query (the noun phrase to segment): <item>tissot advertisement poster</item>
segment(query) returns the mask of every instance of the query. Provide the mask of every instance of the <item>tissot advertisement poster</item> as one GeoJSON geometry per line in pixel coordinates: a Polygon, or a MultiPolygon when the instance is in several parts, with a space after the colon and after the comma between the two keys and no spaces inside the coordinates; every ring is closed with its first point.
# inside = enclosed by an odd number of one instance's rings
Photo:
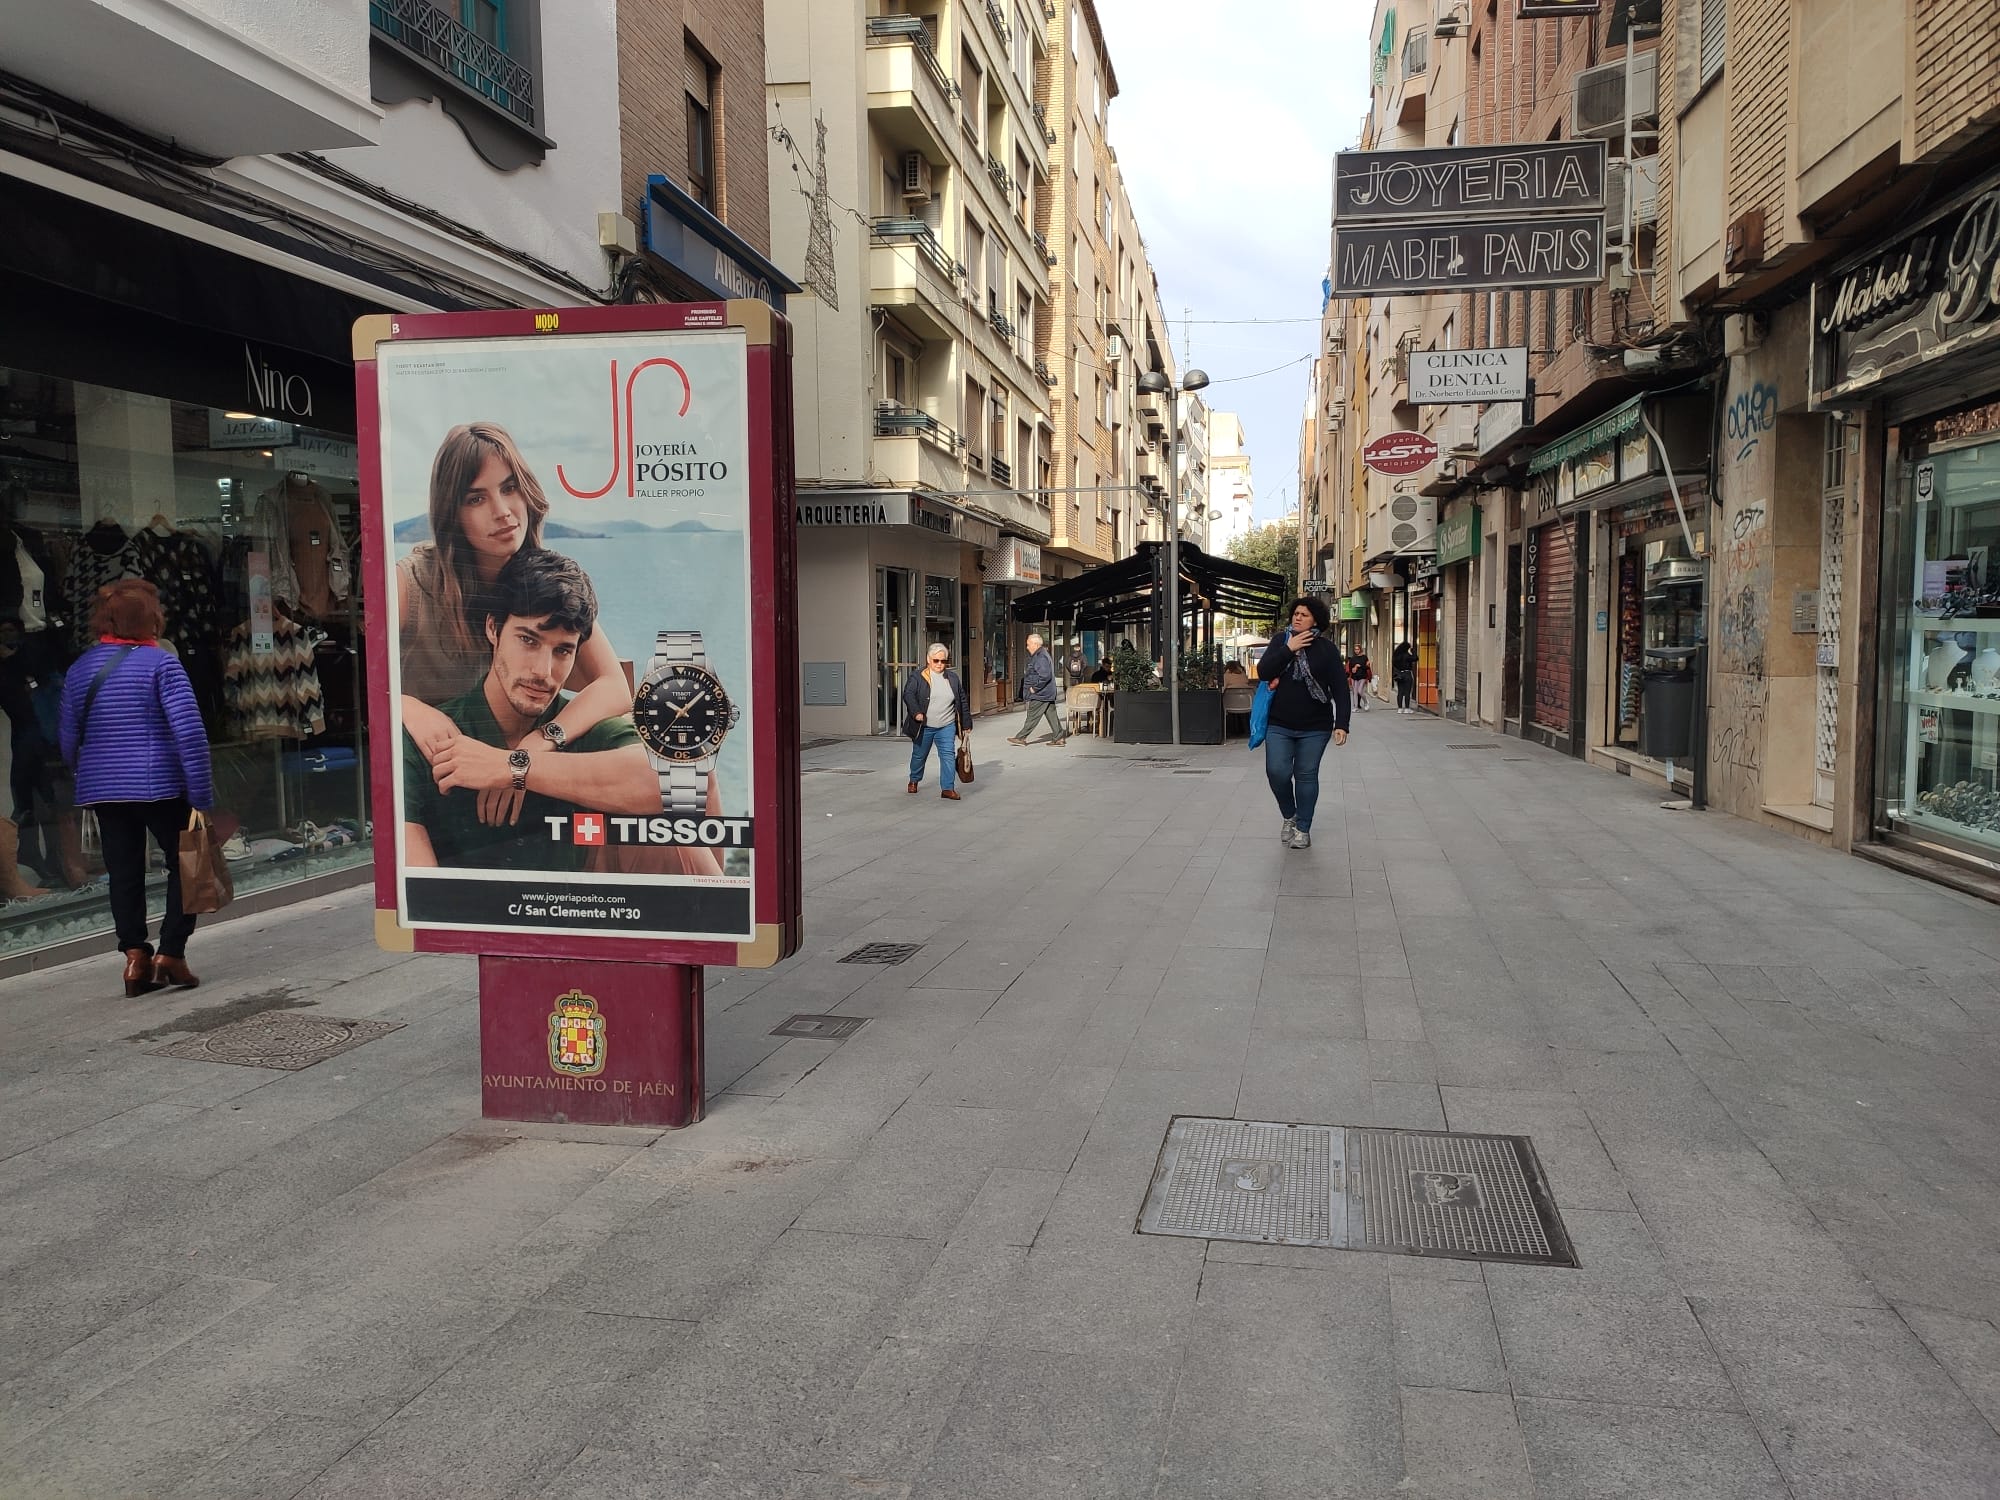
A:
{"type": "Polygon", "coordinates": [[[748,684],[752,641],[750,412],[742,328],[383,342],[376,351],[380,446],[386,622],[394,800],[375,814],[394,823],[398,923],[463,931],[738,942],[752,938],[756,698],[748,684]]]}

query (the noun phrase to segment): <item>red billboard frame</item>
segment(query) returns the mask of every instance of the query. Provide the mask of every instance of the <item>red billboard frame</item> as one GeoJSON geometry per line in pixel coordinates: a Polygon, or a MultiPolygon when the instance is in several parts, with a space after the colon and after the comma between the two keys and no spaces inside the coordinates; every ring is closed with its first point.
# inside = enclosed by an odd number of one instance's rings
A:
{"type": "MultiPolygon", "coordinates": [[[[397,840],[384,825],[373,842],[377,942],[389,951],[476,954],[506,957],[769,968],[797,950],[802,937],[796,538],[790,323],[761,300],[727,301],[369,316],[355,323],[354,340],[364,567],[372,580],[388,576],[377,345],[398,340],[468,340],[743,328],[747,343],[750,476],[747,542],[752,600],[764,601],[770,615],[751,636],[749,692],[758,695],[750,753],[762,771],[755,779],[751,812],[759,832],[750,888],[754,938],[740,943],[521,931],[463,931],[401,924],[398,913],[397,840]]],[[[365,611],[365,643],[370,723],[391,726],[389,610],[365,611]]],[[[387,732],[370,736],[368,765],[375,822],[396,816],[392,757],[401,750],[387,732]]]]}

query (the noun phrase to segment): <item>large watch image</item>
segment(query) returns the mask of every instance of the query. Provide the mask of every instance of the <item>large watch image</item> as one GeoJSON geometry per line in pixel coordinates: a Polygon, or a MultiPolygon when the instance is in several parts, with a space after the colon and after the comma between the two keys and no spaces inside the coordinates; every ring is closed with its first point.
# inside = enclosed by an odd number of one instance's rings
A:
{"type": "Polygon", "coordinates": [[[697,813],[706,809],[710,780],[722,743],[742,714],[708,665],[700,631],[659,631],[654,658],[635,692],[633,724],[659,775],[663,809],[671,813],[697,813]]]}

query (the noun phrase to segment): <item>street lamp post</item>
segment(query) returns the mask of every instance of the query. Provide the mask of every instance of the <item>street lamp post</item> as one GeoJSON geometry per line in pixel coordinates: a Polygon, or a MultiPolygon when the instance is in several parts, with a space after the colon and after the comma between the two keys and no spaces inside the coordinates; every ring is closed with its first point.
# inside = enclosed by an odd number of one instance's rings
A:
{"type": "Polygon", "coordinates": [[[1179,549],[1178,398],[1181,391],[1195,392],[1209,385],[1209,377],[1200,369],[1190,369],[1177,390],[1165,372],[1157,369],[1141,374],[1137,383],[1140,390],[1168,395],[1168,502],[1166,516],[1169,559],[1167,586],[1167,638],[1165,660],[1170,716],[1170,743],[1177,748],[1181,745],[1179,702],[1179,549]]]}

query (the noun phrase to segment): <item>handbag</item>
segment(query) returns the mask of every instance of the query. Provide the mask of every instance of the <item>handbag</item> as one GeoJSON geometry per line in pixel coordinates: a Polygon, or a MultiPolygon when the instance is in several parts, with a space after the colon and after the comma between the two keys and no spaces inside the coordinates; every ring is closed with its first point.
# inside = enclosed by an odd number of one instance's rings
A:
{"type": "Polygon", "coordinates": [[[219,912],[234,899],[233,878],[221,851],[219,834],[201,810],[192,810],[188,825],[179,835],[177,853],[182,911],[189,914],[208,914],[219,912]]]}
{"type": "Polygon", "coordinates": [[[90,716],[100,690],[108,679],[137,648],[133,646],[125,646],[103,664],[89,685],[83,698],[79,715],[76,754],[77,762],[80,766],[84,742],[88,733],[90,716]]]}
{"type": "Polygon", "coordinates": [[[959,738],[956,743],[955,762],[956,775],[958,779],[969,783],[975,781],[975,770],[970,751],[968,738],[959,738]]]}
{"type": "Polygon", "coordinates": [[[1249,748],[1255,749],[1263,743],[1267,735],[1272,700],[1274,696],[1274,686],[1268,681],[1260,681],[1254,697],[1249,719],[1249,748]]]}

